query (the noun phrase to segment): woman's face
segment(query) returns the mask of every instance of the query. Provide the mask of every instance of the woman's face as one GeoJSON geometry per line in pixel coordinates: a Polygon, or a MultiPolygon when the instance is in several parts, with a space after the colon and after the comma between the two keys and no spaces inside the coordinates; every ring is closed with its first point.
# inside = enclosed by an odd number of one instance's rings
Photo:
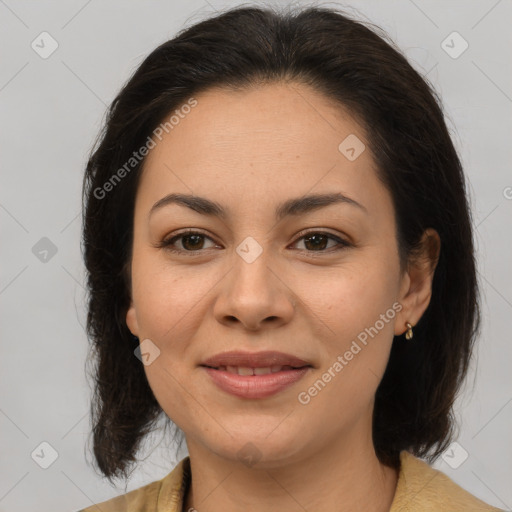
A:
{"type": "Polygon", "coordinates": [[[299,459],[334,444],[369,438],[374,395],[387,364],[393,337],[404,332],[406,323],[416,311],[408,294],[410,275],[400,273],[393,204],[389,193],[377,177],[362,127],[322,95],[303,85],[274,84],[237,92],[214,89],[196,96],[197,104],[166,133],[147,156],[136,198],[132,268],[132,304],[127,314],[127,325],[141,339],[145,371],[153,393],[166,414],[184,431],[189,449],[207,450],[227,459],[260,459],[270,465],[299,459]],[[238,375],[250,364],[232,360],[211,370],[203,366],[208,358],[230,351],[254,354],[273,350],[303,360],[289,365],[306,369],[278,369],[290,359],[253,361],[251,367],[273,367],[273,375],[238,375]],[[215,203],[224,214],[169,201],[153,206],[169,194],[180,194],[215,203]],[[336,201],[306,200],[307,196],[338,194],[349,199],[336,201]],[[168,247],[158,247],[165,239],[172,242],[168,247]]]}

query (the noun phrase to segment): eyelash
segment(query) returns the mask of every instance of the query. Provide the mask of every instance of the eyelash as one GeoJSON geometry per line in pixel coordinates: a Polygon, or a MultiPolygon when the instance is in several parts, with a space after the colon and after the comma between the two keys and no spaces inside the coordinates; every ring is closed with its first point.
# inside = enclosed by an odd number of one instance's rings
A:
{"type": "MultiPolygon", "coordinates": [[[[155,247],[164,249],[173,253],[180,254],[185,254],[188,256],[194,256],[206,249],[201,249],[194,251],[189,251],[182,249],[178,249],[171,246],[174,242],[188,235],[200,235],[214,242],[212,239],[202,232],[190,229],[173,236],[158,243],[155,247]]],[[[308,232],[299,234],[300,236],[293,243],[294,246],[296,243],[309,235],[324,235],[333,240],[337,241],[339,246],[331,247],[330,249],[315,251],[304,249],[298,251],[314,254],[315,253],[326,253],[337,252],[353,245],[352,244],[328,232],[322,231],[310,231],[308,232]]]]}

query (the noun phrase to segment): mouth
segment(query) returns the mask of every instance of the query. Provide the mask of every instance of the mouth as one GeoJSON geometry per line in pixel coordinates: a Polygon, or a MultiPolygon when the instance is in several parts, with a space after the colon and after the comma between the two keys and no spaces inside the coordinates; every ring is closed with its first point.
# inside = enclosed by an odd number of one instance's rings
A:
{"type": "Polygon", "coordinates": [[[249,369],[258,370],[269,370],[264,373],[274,373],[279,371],[284,367],[289,367],[296,369],[308,366],[312,366],[310,362],[293,355],[275,351],[246,352],[240,351],[229,351],[212,356],[201,363],[201,366],[206,366],[215,369],[221,369],[232,372],[236,369],[245,373],[238,373],[242,375],[250,375],[249,369]]]}
{"type": "Polygon", "coordinates": [[[214,384],[222,391],[240,398],[251,399],[260,399],[269,397],[291,386],[303,378],[309,371],[313,369],[313,365],[292,355],[271,351],[257,353],[237,352],[227,352],[208,359],[199,366],[205,369],[214,384]]]}
{"type": "Polygon", "coordinates": [[[200,365],[210,369],[222,371],[243,376],[260,375],[265,375],[284,371],[297,370],[302,368],[311,367],[311,365],[298,366],[282,365],[276,365],[265,367],[254,367],[232,366],[219,366],[217,367],[205,365],[200,365]]]}

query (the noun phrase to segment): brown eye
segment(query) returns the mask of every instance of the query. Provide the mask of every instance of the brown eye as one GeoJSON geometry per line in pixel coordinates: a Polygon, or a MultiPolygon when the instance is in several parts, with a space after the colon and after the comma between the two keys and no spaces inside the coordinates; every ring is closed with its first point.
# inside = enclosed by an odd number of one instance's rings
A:
{"type": "Polygon", "coordinates": [[[305,250],[309,252],[332,252],[328,249],[333,249],[338,250],[349,246],[350,244],[338,237],[326,232],[311,232],[298,239],[295,243],[297,243],[302,240],[304,241],[305,250]],[[329,240],[337,242],[329,247],[328,248],[329,240]]]}
{"type": "MultiPolygon", "coordinates": [[[[160,242],[156,247],[165,249],[171,252],[192,255],[199,253],[203,250],[214,247],[215,243],[211,238],[200,232],[189,230],[160,242]],[[212,241],[213,246],[205,247],[205,241],[212,241]]],[[[320,253],[330,253],[350,246],[350,243],[328,232],[310,232],[297,239],[294,245],[296,245],[299,241],[303,241],[305,248],[300,250],[311,253],[315,252],[320,253]]]]}
{"type": "Polygon", "coordinates": [[[200,232],[192,231],[187,231],[160,242],[157,246],[159,248],[164,248],[172,252],[181,253],[192,253],[199,252],[204,249],[205,240],[209,240],[213,242],[213,240],[200,232]]]}
{"type": "Polygon", "coordinates": [[[204,244],[204,236],[195,234],[196,235],[188,235],[177,237],[182,239],[182,246],[187,250],[196,250],[201,249],[204,244]]]}

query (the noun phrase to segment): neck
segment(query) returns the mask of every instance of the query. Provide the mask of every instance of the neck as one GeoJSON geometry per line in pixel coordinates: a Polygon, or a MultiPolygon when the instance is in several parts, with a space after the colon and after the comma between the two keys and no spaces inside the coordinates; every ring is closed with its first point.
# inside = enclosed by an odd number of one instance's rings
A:
{"type": "Polygon", "coordinates": [[[191,466],[191,485],[184,502],[184,511],[211,512],[230,512],[246,510],[266,512],[289,510],[321,510],[325,512],[351,512],[356,509],[372,512],[389,512],[392,503],[398,479],[397,471],[380,463],[376,456],[370,436],[363,444],[360,437],[357,442],[341,442],[326,445],[324,449],[300,460],[259,463],[249,468],[239,461],[220,457],[200,445],[188,442],[191,466]]]}

